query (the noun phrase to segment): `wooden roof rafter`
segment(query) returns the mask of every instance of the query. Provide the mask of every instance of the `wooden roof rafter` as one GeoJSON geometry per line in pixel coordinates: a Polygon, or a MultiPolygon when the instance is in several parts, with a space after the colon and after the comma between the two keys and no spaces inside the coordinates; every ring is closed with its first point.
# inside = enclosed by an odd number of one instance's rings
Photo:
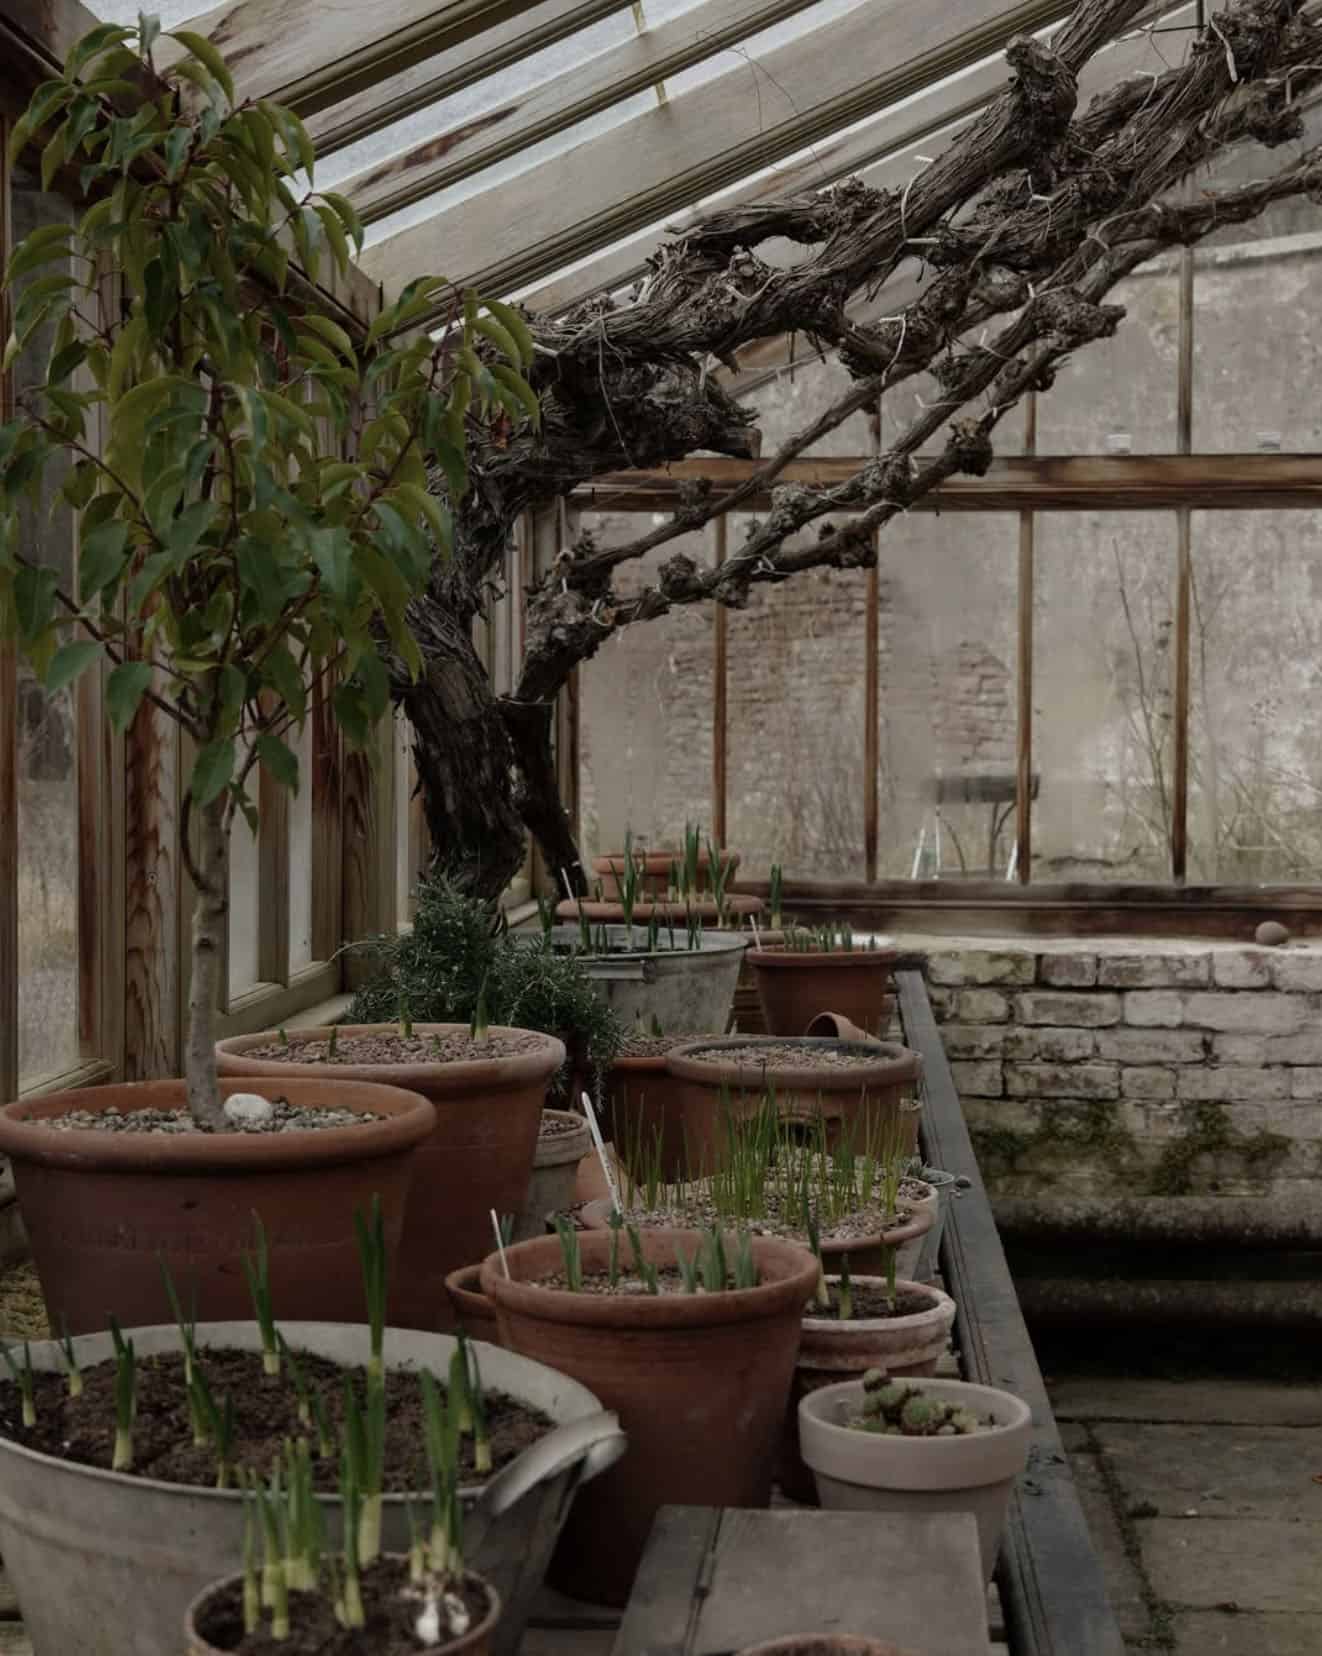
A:
{"type": "Polygon", "coordinates": [[[417,271],[443,265],[458,283],[503,296],[643,228],[999,51],[1017,34],[1032,33],[1070,14],[1073,0],[959,0],[952,14],[941,14],[926,0],[868,0],[831,22],[656,109],[652,109],[372,245],[363,252],[364,268],[395,292],[417,271]],[[876,41],[884,29],[889,66],[876,73],[876,41]]]}

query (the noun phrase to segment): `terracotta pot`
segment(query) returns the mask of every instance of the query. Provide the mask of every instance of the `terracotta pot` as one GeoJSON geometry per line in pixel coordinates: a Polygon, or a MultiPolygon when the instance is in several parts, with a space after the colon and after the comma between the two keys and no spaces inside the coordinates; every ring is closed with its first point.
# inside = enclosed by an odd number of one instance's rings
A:
{"type": "MultiPolygon", "coordinates": [[[[649,895],[666,896],[673,866],[683,866],[683,852],[664,850],[633,853],[633,862],[641,871],[640,891],[649,895]]],[[[628,863],[624,852],[598,856],[593,863],[593,873],[601,878],[604,892],[608,897],[617,898],[622,895],[622,882],[628,863]]],[[[710,887],[711,860],[704,849],[698,856],[698,872],[699,890],[710,887]]],[[[718,852],[720,864],[729,879],[740,862],[740,853],[723,849],[718,852]]]]}
{"type": "MultiPolygon", "coordinates": [[[[673,926],[677,933],[685,927],[690,916],[701,921],[707,930],[716,929],[722,919],[732,922],[731,929],[748,930],[741,923],[750,916],[761,914],[764,905],[761,899],[753,895],[727,894],[723,915],[711,898],[694,899],[690,902],[667,900],[663,897],[636,899],[633,911],[633,924],[646,926],[654,916],[661,927],[673,926]]],[[[624,908],[617,900],[566,900],[557,905],[556,918],[563,923],[577,924],[581,916],[593,925],[624,923],[624,908]]]]}
{"type": "Polygon", "coordinates": [[[844,1382],[810,1393],[801,1400],[799,1418],[802,1456],[814,1474],[822,1507],[895,1512],[909,1518],[954,1511],[972,1512],[977,1522],[985,1578],[992,1578],[1012,1485],[1026,1464],[1032,1427],[1031,1411],[1025,1403],[1008,1392],[959,1380],[925,1379],[920,1383],[922,1392],[967,1408],[995,1424],[988,1429],[964,1436],[922,1437],[871,1433],[851,1429],[843,1423],[862,1409],[862,1381],[844,1382]]]}
{"type": "Polygon", "coordinates": [[[884,1036],[894,1005],[886,1006],[898,950],[889,939],[883,939],[876,950],[819,952],[779,949],[753,949],[746,958],[755,974],[768,1030],[776,1035],[799,1035],[818,1013],[832,1008],[872,1035],[884,1036]]]}
{"type": "MultiPolygon", "coordinates": [[[[491,1656],[494,1635],[502,1613],[501,1597],[487,1580],[470,1571],[466,1575],[467,1585],[479,1585],[487,1594],[488,1610],[481,1620],[464,1635],[432,1647],[436,1656],[491,1656]]],[[[206,1588],[190,1605],[185,1620],[185,1634],[187,1641],[187,1656],[226,1656],[236,1648],[235,1644],[214,1645],[198,1633],[198,1625],[212,1596],[237,1589],[241,1594],[244,1578],[241,1573],[221,1580],[206,1588]]],[[[297,1631],[297,1606],[293,1610],[293,1629],[297,1631]]],[[[382,1554],[406,1563],[402,1555],[382,1554]]],[[[371,1644],[370,1648],[385,1651],[386,1645],[371,1644]]]]}
{"type": "Polygon", "coordinates": [[[889,1131],[894,1122],[903,1127],[905,1151],[915,1154],[921,1108],[915,1097],[922,1062],[919,1054],[899,1045],[870,1039],[855,1043],[774,1036],[732,1036],[721,1039],[702,1038],[668,1053],[667,1068],[676,1085],[672,1108],[683,1117],[722,1119],[723,1111],[743,1101],[749,1114],[773,1088],[781,1119],[807,1123],[823,1117],[830,1145],[847,1134],[863,1149],[866,1134],[889,1131]],[[863,1064],[827,1068],[775,1058],[764,1061],[732,1061],[724,1055],[734,1051],[783,1051],[786,1047],[807,1051],[835,1047],[868,1060],[863,1064]]]}
{"type": "Polygon", "coordinates": [[[618,1058],[607,1075],[605,1094],[611,1137],[621,1158],[635,1177],[641,1176],[641,1164],[652,1155],[659,1139],[661,1175],[665,1182],[678,1182],[696,1174],[697,1169],[716,1167],[725,1149],[727,1114],[743,1118],[756,1113],[761,1097],[745,1096],[725,1100],[689,1086],[670,1074],[665,1053],[646,1056],[618,1058]]]}
{"type": "Polygon", "coordinates": [[[183,1108],[186,1094],[183,1081],[109,1085],[18,1101],[0,1110],[0,1148],[13,1164],[19,1201],[52,1326],[78,1334],[104,1329],[111,1313],[126,1327],[156,1323],[167,1309],[159,1261],[166,1258],[185,1306],[196,1292],[196,1315],[203,1321],[242,1319],[253,1314],[241,1257],[254,1241],[254,1212],[266,1228],[277,1314],[287,1320],[359,1321],[365,1313],[352,1216],[380,1195],[391,1262],[399,1251],[415,1157],[434,1126],[435,1111],[418,1093],[344,1078],[329,1083],[291,1076],[287,1080],[222,1084],[222,1095],[254,1091],[298,1105],[348,1109],[384,1118],[364,1125],[296,1133],[140,1134],[32,1126],[76,1111],[129,1113],[183,1108]]]}
{"type": "MultiPolygon", "coordinates": [[[[821,1012],[813,1018],[804,1032],[807,1038],[834,1039],[857,1043],[879,1043],[880,1037],[868,1033],[840,1014],[832,1012],[821,1012]]],[[[893,1007],[894,997],[887,997],[893,1007]]]]}
{"type": "Polygon", "coordinates": [[[458,1324],[471,1339],[498,1345],[502,1344],[494,1307],[480,1288],[481,1263],[450,1272],[445,1282],[458,1324]]]}
{"type": "MultiPolygon", "coordinates": [[[[573,1196],[571,1205],[607,1198],[610,1193],[595,1147],[592,1152],[584,1156],[578,1165],[573,1196]]],[[[618,1185],[621,1174],[621,1165],[614,1145],[608,1138],[603,1145],[609,1166],[618,1185]]]]}
{"type": "MultiPolygon", "coordinates": [[[[784,1242],[756,1238],[752,1249],[763,1280],[756,1288],[716,1294],[627,1297],[572,1293],[535,1284],[561,1268],[559,1241],[549,1238],[506,1250],[512,1280],[505,1280],[498,1255],[485,1259],[480,1285],[495,1304],[505,1344],[514,1351],[534,1356],[590,1387],[619,1417],[630,1446],[622,1461],[579,1494],[553,1562],[550,1580],[576,1597],[618,1606],[625,1603],[655,1515],[665,1503],[764,1508],[769,1502],[775,1451],[790,1385],[803,1308],[814,1289],[818,1267],[808,1251],[784,1242]]],[[[691,1255],[701,1241],[697,1232],[657,1230],[642,1233],[646,1259],[664,1267],[674,1264],[677,1242],[691,1255]]],[[[610,1237],[586,1232],[580,1240],[584,1271],[606,1269],[610,1237]]]]}
{"type": "Polygon", "coordinates": [[[737,1656],[919,1656],[916,1652],[895,1645],[887,1641],[879,1641],[864,1637],[835,1634],[800,1634],[744,1648],[737,1656]]]}
{"type": "Polygon", "coordinates": [[[545,1234],[545,1215],[568,1206],[574,1201],[578,1164],[592,1149],[591,1133],[585,1117],[577,1112],[543,1109],[533,1168],[522,1210],[516,1220],[513,1239],[518,1242],[545,1234]],[[567,1130],[548,1136],[545,1131],[548,1120],[563,1124],[567,1130]]]}
{"type": "MultiPolygon", "coordinates": [[[[859,1318],[846,1322],[805,1314],[795,1376],[785,1423],[778,1481],[785,1494],[794,1500],[815,1505],[817,1495],[811,1473],[802,1460],[799,1447],[798,1404],[809,1392],[856,1377],[875,1367],[897,1378],[934,1375],[948,1344],[956,1312],[955,1302],[942,1291],[896,1277],[896,1293],[925,1295],[929,1303],[925,1310],[894,1318],[859,1318]]],[[[885,1289],[885,1277],[852,1277],[855,1286],[885,1289]]],[[[827,1276],[828,1284],[839,1284],[838,1276],[827,1276]]]]}
{"type": "MultiPolygon", "coordinates": [[[[363,1065],[248,1058],[246,1052],[277,1039],[270,1033],[222,1040],[217,1049],[221,1073],[234,1076],[271,1075],[385,1081],[408,1087],[430,1099],[435,1107],[435,1128],[421,1145],[406,1214],[398,1268],[393,1276],[389,1317],[394,1326],[443,1331],[453,1326],[452,1306],[444,1285],[447,1273],[484,1257],[491,1243],[491,1211],[518,1214],[523,1209],[536,1151],[541,1114],[550,1079],[565,1061],[565,1047],[553,1037],[538,1034],[536,1048],[517,1055],[473,1061],[363,1065]]],[[[468,1033],[466,1024],[416,1024],[420,1036],[468,1033]]],[[[291,1051],[307,1040],[327,1040],[329,1027],[289,1032],[291,1051]]],[[[396,1029],[396,1025],[339,1026],[339,1039],[396,1029]]],[[[529,1033],[492,1026],[492,1034],[529,1033]]]]}

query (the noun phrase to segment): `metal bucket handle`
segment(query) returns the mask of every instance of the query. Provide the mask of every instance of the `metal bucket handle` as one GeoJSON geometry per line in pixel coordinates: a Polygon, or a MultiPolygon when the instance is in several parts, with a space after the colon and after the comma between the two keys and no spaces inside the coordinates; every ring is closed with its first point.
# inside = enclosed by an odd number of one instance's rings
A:
{"type": "Polygon", "coordinates": [[[569,1467],[581,1462],[578,1482],[586,1482],[610,1468],[625,1452],[628,1441],[615,1412],[603,1412],[563,1424],[541,1439],[488,1481],[477,1505],[493,1519],[507,1511],[535,1486],[551,1479],[569,1467]]]}

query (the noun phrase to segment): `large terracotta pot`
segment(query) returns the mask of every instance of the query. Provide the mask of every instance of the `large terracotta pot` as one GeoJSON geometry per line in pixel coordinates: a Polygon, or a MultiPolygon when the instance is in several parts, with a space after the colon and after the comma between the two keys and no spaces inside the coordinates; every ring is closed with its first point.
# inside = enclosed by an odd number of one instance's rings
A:
{"type": "Polygon", "coordinates": [[[617,1057],[606,1078],[605,1099],[611,1140],[630,1173],[636,1180],[654,1156],[659,1156],[661,1178],[668,1183],[679,1182],[717,1167],[724,1149],[727,1113],[740,1117],[755,1114],[761,1099],[752,1096],[728,1099],[728,1107],[670,1075],[665,1052],[647,1055],[617,1057]]]}
{"type": "MultiPolygon", "coordinates": [[[[486,1591],[488,1603],[486,1614],[465,1634],[432,1647],[436,1656],[493,1656],[493,1641],[503,1608],[500,1597],[493,1586],[483,1578],[468,1571],[468,1582],[476,1584],[486,1591]]],[[[212,1644],[197,1629],[213,1596],[242,1590],[245,1576],[241,1573],[216,1582],[204,1590],[190,1605],[185,1620],[186,1656],[227,1656],[237,1648],[236,1643],[212,1644]]],[[[296,1603],[290,1619],[295,1636],[298,1629],[298,1611],[296,1603]]],[[[404,1563],[408,1563],[404,1555],[382,1554],[404,1563]]]]}
{"type": "MultiPolygon", "coordinates": [[[[276,1038],[270,1033],[224,1040],[217,1049],[221,1073],[234,1076],[273,1075],[391,1082],[423,1094],[435,1106],[434,1128],[421,1145],[405,1220],[398,1267],[392,1278],[389,1318],[394,1326],[444,1331],[453,1326],[453,1309],[444,1281],[449,1272],[483,1258],[491,1243],[491,1211],[519,1214],[523,1207],[535,1157],[541,1114],[549,1082],[566,1058],[562,1042],[542,1034],[533,1050],[505,1057],[451,1062],[358,1065],[246,1057],[248,1050],[270,1044],[276,1038]]],[[[414,1032],[425,1037],[467,1033],[467,1025],[417,1024],[414,1032]]],[[[291,1052],[304,1042],[329,1038],[329,1027],[289,1032],[291,1052]]],[[[395,1030],[395,1025],[339,1026],[339,1038],[395,1030]]],[[[523,1033],[492,1025],[491,1034],[523,1033]]]]}
{"type": "MultiPolygon", "coordinates": [[[[665,897],[673,867],[683,865],[683,853],[679,851],[635,851],[632,862],[640,872],[639,891],[648,895],[665,897]]],[[[593,873],[601,879],[605,896],[616,899],[622,895],[624,875],[628,866],[628,860],[623,852],[596,857],[593,863],[593,873]]],[[[711,860],[704,849],[697,854],[699,891],[710,888],[711,860]]],[[[739,852],[720,850],[717,855],[728,879],[741,861],[739,852]]]]}
{"type": "MultiPolygon", "coordinates": [[[[625,1604],[655,1515],[665,1503],[764,1508],[769,1502],[774,1459],[799,1339],[800,1316],[815,1286],[817,1265],[809,1251],[778,1241],[755,1239],[752,1250],[763,1280],[758,1287],[715,1294],[626,1297],[575,1293],[540,1286],[536,1281],[561,1269],[559,1240],[548,1238],[507,1249],[510,1279],[505,1279],[498,1254],[484,1260],[480,1285],[495,1304],[505,1345],[578,1379],[618,1414],[630,1446],[621,1463],[580,1493],[553,1561],[550,1580],[579,1598],[614,1605],[625,1604]]],[[[674,1265],[677,1242],[691,1257],[701,1241],[697,1232],[657,1230],[642,1233],[644,1256],[661,1267],[674,1265]]],[[[610,1237],[584,1232],[580,1239],[584,1272],[602,1271],[608,1266],[610,1237]]]]}
{"type": "Polygon", "coordinates": [[[897,1044],[878,1041],[844,1042],[816,1038],[768,1036],[731,1036],[720,1039],[700,1038],[667,1054],[667,1068],[676,1085],[670,1106],[682,1119],[710,1117],[719,1122],[726,1108],[748,1113],[773,1089],[781,1119],[806,1123],[823,1118],[829,1144],[849,1135],[861,1151],[867,1135],[887,1131],[896,1123],[903,1131],[903,1146],[908,1154],[916,1153],[920,1106],[916,1097],[922,1062],[919,1054],[897,1044]],[[787,1047],[805,1052],[834,1048],[866,1061],[846,1067],[816,1067],[779,1057],[787,1047]],[[727,1057],[735,1053],[767,1053],[765,1060],[727,1057]]]}
{"type": "MultiPolygon", "coordinates": [[[[794,1500],[815,1505],[816,1492],[811,1472],[802,1461],[799,1447],[798,1404],[810,1391],[858,1377],[874,1367],[895,1378],[934,1375],[948,1344],[957,1309],[953,1300],[941,1290],[898,1278],[895,1291],[902,1296],[924,1296],[926,1308],[900,1317],[858,1318],[846,1321],[807,1314],[803,1318],[800,1348],[785,1426],[778,1480],[784,1493],[794,1500]]],[[[856,1288],[886,1288],[884,1277],[851,1277],[856,1288]]],[[[838,1285],[840,1278],[828,1275],[828,1284],[838,1285]]]]}
{"type": "Polygon", "coordinates": [[[458,1325],[470,1338],[496,1345],[502,1344],[494,1307],[480,1288],[481,1264],[477,1263],[449,1273],[446,1279],[446,1289],[450,1297],[458,1325]]]}
{"type": "Polygon", "coordinates": [[[767,948],[750,950],[746,958],[755,974],[767,1028],[774,1035],[800,1035],[818,1013],[829,1010],[839,1013],[872,1035],[884,1035],[894,1004],[887,1005],[898,950],[889,939],[881,939],[876,950],[808,951],[767,948]]]}
{"type": "Polygon", "coordinates": [[[141,1134],[53,1128],[41,1124],[72,1112],[175,1110],[185,1106],[186,1090],[182,1080],[103,1086],[13,1102],[0,1113],[0,1149],[13,1165],[19,1201],[52,1326],[78,1334],[104,1329],[113,1313],[124,1326],[153,1324],[168,1312],[160,1263],[166,1259],[185,1306],[196,1292],[196,1313],[203,1322],[242,1319],[253,1313],[241,1255],[255,1243],[254,1213],[266,1228],[276,1312],[283,1320],[360,1321],[365,1313],[352,1217],[380,1196],[390,1260],[399,1252],[415,1155],[434,1127],[434,1107],[415,1092],[342,1077],[331,1082],[291,1077],[221,1084],[222,1095],[254,1091],[301,1106],[345,1108],[383,1118],[362,1125],[302,1132],[141,1134]]]}

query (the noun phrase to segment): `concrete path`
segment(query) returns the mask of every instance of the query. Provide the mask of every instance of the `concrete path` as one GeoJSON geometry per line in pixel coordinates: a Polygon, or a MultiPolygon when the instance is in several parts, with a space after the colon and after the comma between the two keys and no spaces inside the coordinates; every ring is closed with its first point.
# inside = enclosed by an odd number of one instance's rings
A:
{"type": "Polygon", "coordinates": [[[1051,1393],[1090,1526],[1106,1567],[1112,1600],[1132,1651],[1173,1651],[1178,1656],[1322,1656],[1322,1387],[1229,1380],[1164,1381],[1088,1377],[1052,1382],[1051,1393]]]}

